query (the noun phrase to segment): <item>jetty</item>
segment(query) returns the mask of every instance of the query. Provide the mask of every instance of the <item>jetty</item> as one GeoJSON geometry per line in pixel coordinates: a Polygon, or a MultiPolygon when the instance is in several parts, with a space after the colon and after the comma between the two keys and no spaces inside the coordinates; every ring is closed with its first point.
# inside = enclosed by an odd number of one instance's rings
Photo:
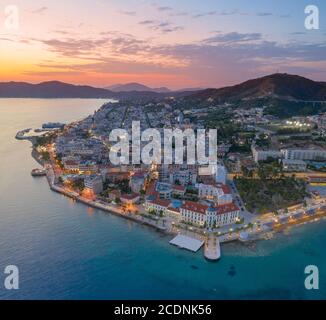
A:
{"type": "Polygon", "coordinates": [[[25,129],[18,132],[17,133],[15,137],[18,140],[31,140],[31,137],[26,136],[26,134],[27,134],[33,129],[31,128],[27,128],[29,129],[25,129]]]}
{"type": "Polygon", "coordinates": [[[42,169],[35,168],[37,169],[33,169],[31,172],[31,175],[34,177],[46,176],[46,170],[42,169]]]}
{"type": "Polygon", "coordinates": [[[208,236],[208,237],[205,243],[204,252],[204,256],[207,260],[212,261],[216,261],[220,259],[221,255],[220,243],[217,237],[213,236],[208,236]]]}

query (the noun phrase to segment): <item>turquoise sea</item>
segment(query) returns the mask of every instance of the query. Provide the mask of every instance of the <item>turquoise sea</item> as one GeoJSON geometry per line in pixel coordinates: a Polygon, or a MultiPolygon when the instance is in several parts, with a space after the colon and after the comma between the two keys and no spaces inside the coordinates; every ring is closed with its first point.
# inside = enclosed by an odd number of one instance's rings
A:
{"type": "Polygon", "coordinates": [[[278,234],[271,240],[258,242],[252,246],[230,244],[222,246],[222,259],[216,263],[207,262],[200,251],[196,255],[168,245],[170,238],[151,229],[77,203],[63,196],[50,191],[45,178],[31,178],[30,171],[37,165],[30,155],[31,147],[30,142],[14,140],[17,130],[32,127],[39,127],[43,122],[54,121],[66,122],[83,118],[103,104],[103,100],[76,100],[0,99],[0,299],[322,299],[326,298],[326,221],[294,228],[283,234],[278,234]],[[8,265],[17,265],[20,273],[20,290],[9,291],[4,288],[4,268],[8,265]],[[304,288],[304,268],[308,265],[319,266],[320,278],[320,290],[309,291],[304,288]]]}

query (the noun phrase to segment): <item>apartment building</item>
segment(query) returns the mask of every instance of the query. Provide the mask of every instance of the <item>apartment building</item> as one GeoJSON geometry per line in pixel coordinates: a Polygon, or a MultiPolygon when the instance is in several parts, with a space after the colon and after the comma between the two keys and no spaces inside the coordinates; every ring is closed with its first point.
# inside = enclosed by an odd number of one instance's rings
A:
{"type": "Polygon", "coordinates": [[[281,152],[285,159],[296,160],[326,160],[326,151],[322,149],[311,149],[313,148],[305,149],[294,149],[290,148],[292,149],[282,149],[281,152]]]}

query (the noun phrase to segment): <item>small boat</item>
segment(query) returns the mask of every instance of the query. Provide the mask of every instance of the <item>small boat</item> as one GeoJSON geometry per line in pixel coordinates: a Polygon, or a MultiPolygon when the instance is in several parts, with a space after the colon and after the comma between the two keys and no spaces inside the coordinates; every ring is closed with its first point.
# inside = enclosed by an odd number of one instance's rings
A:
{"type": "Polygon", "coordinates": [[[45,176],[46,174],[46,170],[42,169],[34,169],[31,171],[31,175],[35,177],[41,176],[45,176]]]}

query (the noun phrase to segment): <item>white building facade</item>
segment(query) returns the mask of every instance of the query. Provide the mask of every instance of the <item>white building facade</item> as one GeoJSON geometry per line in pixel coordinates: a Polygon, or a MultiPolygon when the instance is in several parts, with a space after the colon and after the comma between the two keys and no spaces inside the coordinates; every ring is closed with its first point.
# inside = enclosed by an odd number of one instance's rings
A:
{"type": "Polygon", "coordinates": [[[285,159],[296,160],[326,160],[326,152],[325,150],[315,149],[282,149],[281,151],[285,159]]]}
{"type": "Polygon", "coordinates": [[[187,201],[183,203],[180,209],[180,213],[184,221],[201,227],[205,226],[209,228],[213,228],[232,224],[237,222],[239,218],[240,212],[239,208],[233,203],[221,205],[214,207],[201,204],[194,202],[187,201]]]}

